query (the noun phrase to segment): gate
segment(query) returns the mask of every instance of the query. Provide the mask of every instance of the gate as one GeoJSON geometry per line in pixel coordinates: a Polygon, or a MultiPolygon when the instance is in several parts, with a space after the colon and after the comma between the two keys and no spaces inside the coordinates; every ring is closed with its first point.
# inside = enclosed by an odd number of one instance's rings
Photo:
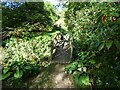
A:
{"type": "Polygon", "coordinates": [[[54,37],[51,43],[51,58],[53,63],[69,63],[72,59],[72,54],[73,50],[72,43],[72,37],[69,35],[64,35],[64,37],[61,33],[57,33],[54,37]]]}

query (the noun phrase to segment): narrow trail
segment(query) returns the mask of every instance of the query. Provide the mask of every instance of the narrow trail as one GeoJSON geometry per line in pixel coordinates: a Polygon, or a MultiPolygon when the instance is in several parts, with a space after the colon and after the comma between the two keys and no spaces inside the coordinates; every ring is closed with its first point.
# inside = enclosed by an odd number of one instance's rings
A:
{"type": "Polygon", "coordinates": [[[74,83],[73,85],[72,77],[68,75],[64,72],[64,69],[66,65],[60,64],[51,64],[50,66],[42,70],[39,74],[40,75],[38,75],[31,80],[29,84],[29,88],[74,88],[74,83]]]}
{"type": "Polygon", "coordinates": [[[65,65],[56,64],[58,65],[55,66],[55,70],[53,74],[53,80],[54,88],[72,88],[73,86],[72,80],[71,79],[64,71],[64,69],[65,65]]]}
{"type": "MultiPolygon", "coordinates": [[[[42,70],[36,77],[33,78],[35,79],[30,80],[29,84],[29,88],[73,88],[75,87],[73,83],[72,75],[69,75],[64,72],[65,66],[68,64],[61,64],[53,63],[51,64],[47,67],[42,70]]],[[[59,27],[60,26],[65,29],[67,28],[64,21],[64,18],[60,18],[59,20],[55,22],[55,26],[56,25],[59,27]]],[[[58,57],[56,61],[60,61],[61,61],[58,57]]],[[[67,56],[66,54],[65,57],[67,56]]],[[[63,62],[64,62],[64,60],[62,61],[63,62]]]]}

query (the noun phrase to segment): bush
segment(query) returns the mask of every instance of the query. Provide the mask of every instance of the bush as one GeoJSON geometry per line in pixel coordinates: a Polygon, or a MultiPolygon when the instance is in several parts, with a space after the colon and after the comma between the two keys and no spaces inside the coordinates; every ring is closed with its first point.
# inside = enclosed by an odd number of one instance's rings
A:
{"type": "Polygon", "coordinates": [[[119,74],[118,76],[118,71],[115,66],[119,67],[119,63],[120,55],[119,57],[120,51],[120,37],[119,39],[120,34],[119,25],[120,25],[119,20],[120,22],[120,15],[119,17],[120,9],[119,11],[120,6],[119,3],[112,2],[108,3],[100,2],[102,3],[82,2],[67,2],[67,6],[65,6],[69,9],[66,11],[65,18],[66,18],[65,21],[67,24],[70,31],[74,38],[74,47],[75,45],[74,52],[74,61],[70,66],[66,67],[67,72],[71,74],[71,72],[76,72],[75,78],[74,78],[76,85],[80,86],[80,87],[84,85],[87,86],[89,85],[93,87],[97,86],[104,87],[119,87],[120,85],[119,81],[120,79],[119,74]],[[82,78],[81,72],[82,74],[84,70],[83,71],[82,67],[86,68],[86,70],[83,75],[84,78],[83,79],[85,79],[86,83],[87,84],[81,82],[83,82],[81,78],[82,78]],[[89,84],[87,81],[85,78],[87,78],[88,77],[89,79],[89,84]],[[74,62],[78,64],[76,64],[74,66],[74,62]],[[75,80],[80,80],[79,82],[75,80]],[[81,68],[81,64],[82,62],[82,66],[81,68]],[[80,69],[79,67],[80,65],[80,69]]]}

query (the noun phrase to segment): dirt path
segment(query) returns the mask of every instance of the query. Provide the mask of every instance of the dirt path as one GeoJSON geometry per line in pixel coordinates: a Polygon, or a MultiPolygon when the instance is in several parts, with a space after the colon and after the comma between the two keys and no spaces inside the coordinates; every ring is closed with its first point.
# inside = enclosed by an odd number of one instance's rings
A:
{"type": "Polygon", "coordinates": [[[42,72],[33,79],[32,80],[29,84],[29,88],[73,88],[74,87],[72,79],[72,77],[68,76],[64,71],[64,69],[66,65],[56,64],[51,64],[51,65],[41,71],[42,72]]]}

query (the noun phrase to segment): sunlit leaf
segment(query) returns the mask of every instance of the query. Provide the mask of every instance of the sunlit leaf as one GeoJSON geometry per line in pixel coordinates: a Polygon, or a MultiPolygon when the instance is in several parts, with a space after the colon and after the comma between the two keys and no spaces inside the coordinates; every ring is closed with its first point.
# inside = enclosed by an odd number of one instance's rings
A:
{"type": "Polygon", "coordinates": [[[4,74],[10,70],[8,69],[10,68],[6,67],[4,68],[3,69],[3,74],[4,74]]]}
{"type": "Polygon", "coordinates": [[[70,74],[72,74],[72,70],[71,69],[67,72],[70,74]]]}
{"type": "Polygon", "coordinates": [[[76,65],[72,65],[71,68],[73,70],[77,69],[77,66],[76,65]]]}
{"type": "Polygon", "coordinates": [[[83,71],[86,72],[87,70],[87,68],[85,67],[83,67],[83,71]]]}
{"type": "Polygon", "coordinates": [[[88,85],[89,85],[89,76],[86,74],[82,74],[84,75],[80,76],[81,84],[88,85]]]}
{"type": "Polygon", "coordinates": [[[74,79],[76,84],[80,86],[83,85],[89,85],[90,84],[89,81],[89,75],[85,74],[87,73],[81,74],[79,73],[75,75],[74,79]]]}
{"type": "Polygon", "coordinates": [[[100,52],[104,47],[105,45],[105,42],[102,42],[99,47],[98,49],[99,49],[100,52]]]}
{"type": "Polygon", "coordinates": [[[1,77],[0,75],[0,80],[3,80],[9,77],[12,73],[13,72],[9,72],[5,74],[4,73],[1,77]]]}
{"type": "Polygon", "coordinates": [[[79,66],[78,71],[82,71],[82,68],[80,67],[79,66]]]}
{"type": "Polygon", "coordinates": [[[23,71],[21,71],[17,70],[15,74],[14,72],[14,77],[17,78],[21,78],[23,74],[23,71]]]}

